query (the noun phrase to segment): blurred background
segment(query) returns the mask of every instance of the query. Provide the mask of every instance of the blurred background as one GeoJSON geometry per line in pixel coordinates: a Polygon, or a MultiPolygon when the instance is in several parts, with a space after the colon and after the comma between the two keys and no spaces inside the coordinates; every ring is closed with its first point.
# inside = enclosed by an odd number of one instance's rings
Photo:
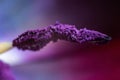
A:
{"type": "Polygon", "coordinates": [[[12,71],[15,76],[16,80],[120,80],[120,26],[120,22],[119,3],[113,0],[112,1],[104,0],[0,0],[0,42],[8,41],[10,42],[20,34],[26,31],[26,30],[39,29],[52,24],[55,24],[55,21],[58,21],[62,23],[69,24],[75,24],[78,29],[83,28],[85,27],[89,29],[93,29],[104,33],[107,34],[112,37],[112,42],[111,40],[108,44],[104,45],[97,46],[89,44],[82,44],[72,43],[64,41],[59,41],[56,43],[51,42],[45,47],[39,51],[35,52],[31,51],[22,51],[15,48],[3,54],[0,54],[0,59],[11,66],[12,71]]]}

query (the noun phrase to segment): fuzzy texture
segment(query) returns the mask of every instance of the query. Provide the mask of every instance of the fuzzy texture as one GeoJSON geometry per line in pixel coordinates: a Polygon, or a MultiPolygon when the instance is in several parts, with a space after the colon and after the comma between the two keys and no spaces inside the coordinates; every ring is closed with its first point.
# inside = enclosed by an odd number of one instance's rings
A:
{"type": "Polygon", "coordinates": [[[15,39],[13,41],[13,46],[19,48],[17,49],[28,50],[38,50],[45,46],[45,45],[51,41],[55,42],[59,39],[61,40],[65,40],[67,41],[80,43],[87,42],[94,42],[96,44],[102,44],[107,43],[110,39],[111,41],[111,37],[110,37],[105,34],[101,33],[97,31],[91,30],[87,30],[86,28],[78,30],[74,25],[70,25],[66,24],[57,23],[53,25],[50,25],[50,26],[43,28],[45,29],[38,30],[40,29],[36,30],[31,30],[27,31],[20,35],[15,39]]]}
{"type": "Polygon", "coordinates": [[[10,73],[10,69],[9,65],[6,64],[1,61],[0,62],[0,80],[15,80],[12,75],[11,71],[10,73]]]}

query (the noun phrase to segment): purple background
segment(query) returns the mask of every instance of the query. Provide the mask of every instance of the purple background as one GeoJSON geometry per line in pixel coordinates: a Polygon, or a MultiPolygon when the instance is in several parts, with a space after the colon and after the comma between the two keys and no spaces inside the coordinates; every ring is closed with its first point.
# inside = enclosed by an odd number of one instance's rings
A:
{"type": "Polygon", "coordinates": [[[32,29],[36,29],[44,27],[55,23],[56,20],[61,22],[62,23],[73,24],[77,26],[77,28],[83,28],[85,27],[89,29],[94,29],[109,35],[113,37],[112,41],[105,45],[97,46],[92,45],[88,44],[78,45],[80,44],[75,44],[63,41],[59,41],[56,43],[52,43],[52,42],[38,52],[24,51],[25,52],[18,50],[15,48],[9,51],[4,54],[0,55],[0,59],[7,63],[11,65],[13,73],[15,76],[17,80],[120,80],[120,52],[119,48],[120,42],[119,43],[120,38],[119,25],[120,27],[119,20],[119,6],[118,2],[113,1],[101,0],[94,0],[90,1],[82,0],[1,0],[0,3],[0,41],[11,41],[18,35],[27,30],[32,29]]]}

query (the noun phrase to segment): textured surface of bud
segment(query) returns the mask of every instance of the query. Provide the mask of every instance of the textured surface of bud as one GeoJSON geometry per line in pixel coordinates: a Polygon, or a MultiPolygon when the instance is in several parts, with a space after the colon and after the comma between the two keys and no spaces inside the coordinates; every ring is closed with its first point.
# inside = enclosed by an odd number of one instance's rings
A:
{"type": "Polygon", "coordinates": [[[45,45],[51,41],[52,41],[56,42],[59,38],[61,40],[65,40],[67,41],[80,43],[87,42],[89,41],[94,43],[97,44],[104,44],[108,42],[110,39],[111,41],[111,37],[108,36],[108,35],[101,33],[97,31],[91,30],[86,29],[86,28],[78,30],[74,25],[70,25],[66,24],[57,23],[53,25],[51,25],[40,30],[35,30],[27,31],[22,34],[15,39],[13,41],[13,46],[23,50],[38,50],[45,46],[45,45]]]}

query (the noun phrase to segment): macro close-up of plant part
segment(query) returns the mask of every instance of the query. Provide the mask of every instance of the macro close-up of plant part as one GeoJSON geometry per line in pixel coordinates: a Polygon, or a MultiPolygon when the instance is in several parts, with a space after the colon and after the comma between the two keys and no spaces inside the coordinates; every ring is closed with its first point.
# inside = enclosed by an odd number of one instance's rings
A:
{"type": "Polygon", "coordinates": [[[120,42],[119,43],[120,38],[119,27],[119,14],[118,10],[119,6],[118,2],[113,1],[97,0],[87,1],[89,0],[0,0],[0,80],[120,80],[120,52],[119,48],[120,42]]]}

